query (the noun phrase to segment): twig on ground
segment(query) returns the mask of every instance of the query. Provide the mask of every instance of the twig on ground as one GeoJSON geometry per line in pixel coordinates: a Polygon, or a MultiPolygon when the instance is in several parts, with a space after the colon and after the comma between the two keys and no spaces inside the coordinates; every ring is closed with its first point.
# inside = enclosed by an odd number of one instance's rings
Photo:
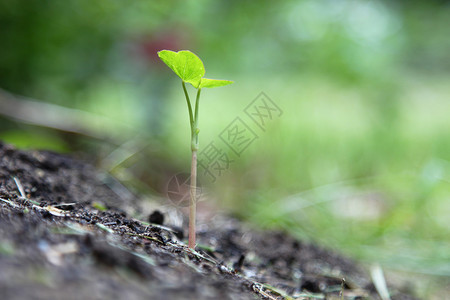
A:
{"type": "Polygon", "coordinates": [[[17,177],[13,177],[13,179],[18,189],[21,196],[21,197],[26,199],[27,198],[25,192],[21,183],[17,177]]]}
{"type": "Polygon", "coordinates": [[[9,200],[1,198],[0,199],[0,200],[5,202],[13,207],[18,207],[18,205],[9,200]]]}
{"type": "Polygon", "coordinates": [[[253,281],[252,287],[253,291],[269,299],[273,300],[277,300],[276,298],[269,294],[264,291],[263,287],[260,283],[254,282],[253,281]]]}
{"type": "Polygon", "coordinates": [[[375,287],[382,300],[389,300],[391,299],[389,293],[383,272],[381,266],[377,264],[377,265],[372,266],[370,274],[375,287]]]}
{"type": "MultiPolygon", "coordinates": [[[[123,140],[112,131],[108,136],[105,132],[105,128],[114,128],[110,126],[95,126],[91,124],[117,124],[117,120],[112,120],[99,115],[75,109],[68,108],[21,96],[15,95],[0,88],[0,114],[11,119],[14,119],[24,123],[42,127],[50,128],[66,132],[78,134],[105,141],[118,141],[123,140]]],[[[125,124],[121,124],[125,128],[125,124]]]]}

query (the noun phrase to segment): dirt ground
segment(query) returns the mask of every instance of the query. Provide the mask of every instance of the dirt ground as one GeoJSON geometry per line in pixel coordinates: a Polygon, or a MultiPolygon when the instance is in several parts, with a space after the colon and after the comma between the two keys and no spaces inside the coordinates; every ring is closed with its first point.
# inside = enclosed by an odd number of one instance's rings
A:
{"type": "MultiPolygon", "coordinates": [[[[171,223],[168,210],[144,215],[142,208],[145,203],[125,190],[114,178],[96,170],[90,165],[59,154],[42,151],[21,151],[0,142],[0,299],[255,299],[381,299],[370,278],[362,268],[352,261],[334,252],[295,239],[283,233],[255,231],[239,221],[223,215],[217,215],[208,221],[208,226],[199,227],[197,250],[193,252],[186,247],[186,237],[181,228],[171,223]]],[[[416,299],[390,285],[391,299],[416,299]]]]}

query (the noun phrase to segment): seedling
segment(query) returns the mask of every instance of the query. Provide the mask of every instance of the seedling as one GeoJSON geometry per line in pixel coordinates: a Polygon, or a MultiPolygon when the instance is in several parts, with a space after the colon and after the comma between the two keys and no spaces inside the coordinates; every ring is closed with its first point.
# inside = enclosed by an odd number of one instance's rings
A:
{"type": "Polygon", "coordinates": [[[232,81],[226,80],[220,80],[204,78],[205,70],[203,63],[200,58],[190,51],[184,50],[177,52],[166,50],[158,51],[159,58],[182,79],[182,86],[187,103],[190,123],[191,135],[191,146],[192,156],[191,165],[190,188],[189,223],[189,248],[195,249],[195,236],[196,232],[195,228],[196,220],[196,204],[197,172],[197,154],[199,147],[199,141],[198,137],[199,133],[198,123],[199,107],[199,101],[202,88],[213,88],[227,85],[232,83],[232,81]],[[193,109],[193,104],[190,99],[186,87],[186,83],[191,84],[197,91],[194,110],[193,109]]]}

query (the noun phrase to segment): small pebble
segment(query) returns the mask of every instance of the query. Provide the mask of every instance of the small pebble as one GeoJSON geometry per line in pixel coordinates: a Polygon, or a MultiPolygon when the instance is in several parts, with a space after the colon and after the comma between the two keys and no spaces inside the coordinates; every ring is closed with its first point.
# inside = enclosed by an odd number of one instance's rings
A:
{"type": "Polygon", "coordinates": [[[164,216],[159,210],[155,210],[152,214],[151,213],[148,219],[150,221],[148,222],[159,225],[163,225],[164,221],[164,216]]]}

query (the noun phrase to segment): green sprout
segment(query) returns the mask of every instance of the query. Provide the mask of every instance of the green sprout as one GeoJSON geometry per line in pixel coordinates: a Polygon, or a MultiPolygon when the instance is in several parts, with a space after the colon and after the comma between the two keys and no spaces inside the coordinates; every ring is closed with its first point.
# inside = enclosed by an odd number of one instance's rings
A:
{"type": "Polygon", "coordinates": [[[203,63],[200,58],[190,51],[184,50],[177,52],[166,50],[162,50],[158,52],[159,58],[182,79],[182,86],[187,103],[189,115],[191,134],[191,144],[192,158],[191,165],[190,188],[189,223],[189,248],[194,249],[195,245],[196,232],[195,228],[196,220],[196,206],[197,174],[197,154],[199,147],[199,141],[198,137],[199,131],[198,125],[199,107],[199,101],[202,88],[213,88],[227,85],[232,83],[232,81],[226,80],[220,80],[204,78],[205,70],[203,63]],[[193,109],[193,104],[190,99],[186,87],[186,83],[190,83],[197,91],[194,110],[193,109]]]}

